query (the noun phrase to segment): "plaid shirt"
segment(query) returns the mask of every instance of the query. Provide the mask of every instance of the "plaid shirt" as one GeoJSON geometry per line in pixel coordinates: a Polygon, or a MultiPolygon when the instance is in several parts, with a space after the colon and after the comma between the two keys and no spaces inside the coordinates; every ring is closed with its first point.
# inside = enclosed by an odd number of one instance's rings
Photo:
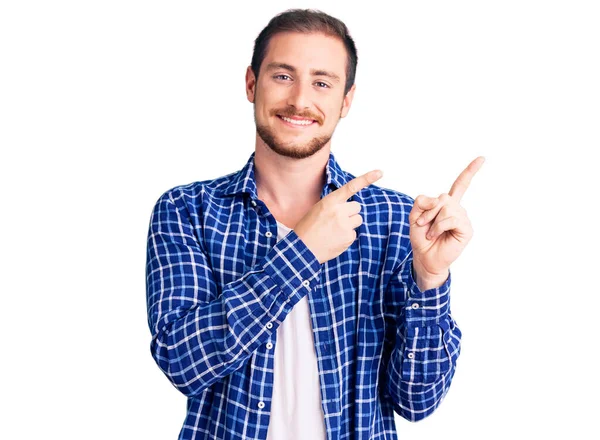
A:
{"type": "MultiPolygon", "coordinates": [[[[277,329],[296,303],[307,294],[317,359],[327,439],[397,439],[393,412],[413,422],[432,414],[448,391],[460,350],[461,332],[449,313],[450,274],[442,286],[421,292],[413,279],[408,217],[414,200],[405,194],[371,184],[348,199],[360,202],[362,221],[353,244],[337,257],[322,264],[293,230],[277,242],[277,221],[257,195],[253,152],[242,170],[221,177],[171,188],[158,199],[151,215],[147,245],[146,281],[148,322],[152,337],[150,347],[153,358],[172,384],[188,398],[186,417],[178,439],[266,439],[273,386],[274,347],[277,329]]],[[[321,198],[356,177],[342,170],[330,151],[321,198]]]]}

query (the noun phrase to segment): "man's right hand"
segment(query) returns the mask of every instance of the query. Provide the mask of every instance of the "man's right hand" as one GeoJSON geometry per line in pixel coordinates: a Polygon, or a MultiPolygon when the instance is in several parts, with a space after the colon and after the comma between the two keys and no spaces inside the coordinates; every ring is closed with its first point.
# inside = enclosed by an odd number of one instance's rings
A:
{"type": "Polygon", "coordinates": [[[310,209],[308,213],[299,221],[294,229],[296,233],[317,258],[321,264],[336,257],[346,250],[355,240],[357,236],[355,229],[362,224],[362,217],[359,213],[362,206],[356,201],[346,202],[350,197],[381,178],[383,174],[379,170],[375,170],[355,178],[343,186],[324,197],[310,209]]]}

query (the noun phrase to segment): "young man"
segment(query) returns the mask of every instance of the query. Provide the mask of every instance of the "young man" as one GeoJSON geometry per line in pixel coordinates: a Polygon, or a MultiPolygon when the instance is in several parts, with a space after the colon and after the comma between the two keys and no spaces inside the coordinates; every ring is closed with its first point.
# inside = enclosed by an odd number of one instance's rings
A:
{"type": "Polygon", "coordinates": [[[171,188],[158,199],[150,221],[147,258],[147,299],[152,355],[165,375],[189,400],[180,439],[396,439],[394,412],[413,422],[433,413],[448,391],[460,351],[461,332],[449,313],[450,266],[473,235],[465,210],[457,203],[483,160],[475,159],[447,193],[435,198],[420,196],[415,200],[402,193],[372,185],[379,177],[376,171],[357,177],[342,170],[330,150],[332,133],[352,104],[357,57],[354,43],[342,21],[315,10],[290,10],[273,18],[257,38],[251,65],[246,72],[246,94],[253,106],[257,131],[255,149],[242,170],[222,177],[171,188]]]}

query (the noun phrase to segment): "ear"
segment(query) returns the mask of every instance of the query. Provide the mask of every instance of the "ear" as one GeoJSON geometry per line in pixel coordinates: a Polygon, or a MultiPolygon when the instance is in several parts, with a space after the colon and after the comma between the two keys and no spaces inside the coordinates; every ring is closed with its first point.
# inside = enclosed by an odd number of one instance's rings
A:
{"type": "Polygon", "coordinates": [[[254,103],[255,96],[256,78],[252,69],[249,65],[246,72],[246,79],[245,77],[246,87],[246,92],[249,102],[254,103]]]}
{"type": "Polygon", "coordinates": [[[356,86],[356,82],[355,84],[353,84],[351,88],[343,99],[341,113],[340,117],[342,118],[346,116],[348,114],[353,98],[356,86]]]}

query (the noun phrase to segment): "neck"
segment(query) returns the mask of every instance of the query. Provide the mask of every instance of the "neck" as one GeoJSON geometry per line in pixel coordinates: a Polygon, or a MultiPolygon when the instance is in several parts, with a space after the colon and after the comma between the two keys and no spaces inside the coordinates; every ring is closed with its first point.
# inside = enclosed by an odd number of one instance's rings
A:
{"type": "Polygon", "coordinates": [[[321,193],[326,180],[326,167],[328,162],[330,150],[329,145],[324,146],[321,150],[309,157],[301,159],[287,157],[276,153],[263,143],[261,145],[257,142],[255,153],[255,177],[259,199],[283,209],[293,209],[299,206],[311,206],[320,200],[321,193]]]}

